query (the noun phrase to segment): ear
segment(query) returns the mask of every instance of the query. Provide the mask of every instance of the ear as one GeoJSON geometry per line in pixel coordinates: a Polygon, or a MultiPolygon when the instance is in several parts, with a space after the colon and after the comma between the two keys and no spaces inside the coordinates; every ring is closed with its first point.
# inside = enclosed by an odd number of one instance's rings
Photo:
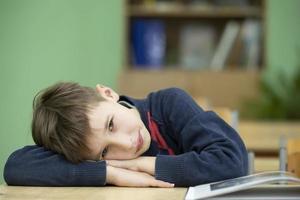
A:
{"type": "Polygon", "coordinates": [[[108,87],[98,84],[96,86],[96,91],[105,99],[111,101],[117,102],[119,100],[119,96],[115,91],[108,87]]]}

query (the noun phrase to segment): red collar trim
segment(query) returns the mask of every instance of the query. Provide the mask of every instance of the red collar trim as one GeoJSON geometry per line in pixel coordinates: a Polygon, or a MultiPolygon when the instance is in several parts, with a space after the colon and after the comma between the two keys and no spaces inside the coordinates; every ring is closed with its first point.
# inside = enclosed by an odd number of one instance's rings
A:
{"type": "Polygon", "coordinates": [[[164,149],[166,149],[168,151],[169,155],[175,155],[173,150],[170,148],[169,148],[164,139],[161,135],[159,131],[158,127],[156,123],[152,118],[150,114],[150,112],[147,112],[148,121],[151,137],[155,142],[157,142],[159,148],[164,149]]]}

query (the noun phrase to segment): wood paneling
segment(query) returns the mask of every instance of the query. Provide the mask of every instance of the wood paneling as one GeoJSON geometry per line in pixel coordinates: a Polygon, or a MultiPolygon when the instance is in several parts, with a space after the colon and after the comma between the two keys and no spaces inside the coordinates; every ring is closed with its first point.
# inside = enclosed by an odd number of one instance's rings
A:
{"type": "Polygon", "coordinates": [[[195,98],[200,96],[208,99],[210,104],[214,106],[227,107],[233,109],[238,109],[245,100],[252,98],[257,98],[259,95],[258,85],[260,76],[260,72],[251,71],[247,72],[243,71],[224,71],[220,72],[206,71],[178,70],[125,70],[120,75],[118,79],[118,92],[121,94],[125,94],[130,96],[142,98],[146,96],[149,92],[168,87],[179,87],[187,91],[195,98]]]}

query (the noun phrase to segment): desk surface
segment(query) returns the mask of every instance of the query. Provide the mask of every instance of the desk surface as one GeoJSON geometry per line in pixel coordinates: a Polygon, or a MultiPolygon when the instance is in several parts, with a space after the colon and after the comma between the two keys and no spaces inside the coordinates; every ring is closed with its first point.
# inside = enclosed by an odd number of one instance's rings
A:
{"type": "MultiPolygon", "coordinates": [[[[150,200],[183,200],[187,191],[187,188],[173,188],[169,189],[165,188],[140,188],[118,187],[24,187],[0,185],[0,200],[29,200],[34,199],[43,200],[54,199],[63,200],[67,199],[78,200],[91,200],[89,199],[106,200],[114,199],[121,200],[139,200],[137,199],[150,200]]],[[[300,196],[300,186],[270,185],[272,186],[265,186],[254,188],[225,195],[211,198],[213,200],[263,200],[267,199],[282,200],[299,200],[300,196]]]]}
{"type": "Polygon", "coordinates": [[[183,200],[186,194],[187,188],[139,188],[117,187],[26,187],[12,186],[0,185],[0,200],[22,200],[37,199],[41,200],[56,199],[88,200],[90,199],[107,200],[114,199],[123,200],[133,199],[131,200],[139,199],[148,200],[146,199],[161,200],[167,199],[170,200],[183,200]]]}

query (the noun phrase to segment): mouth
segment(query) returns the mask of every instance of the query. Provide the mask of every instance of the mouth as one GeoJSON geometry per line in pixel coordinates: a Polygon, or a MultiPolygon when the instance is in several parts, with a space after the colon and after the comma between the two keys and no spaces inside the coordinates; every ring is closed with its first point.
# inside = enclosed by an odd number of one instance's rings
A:
{"type": "Polygon", "coordinates": [[[139,131],[137,139],[137,146],[136,153],[141,150],[142,147],[144,142],[143,137],[141,135],[140,131],[139,131]]]}

